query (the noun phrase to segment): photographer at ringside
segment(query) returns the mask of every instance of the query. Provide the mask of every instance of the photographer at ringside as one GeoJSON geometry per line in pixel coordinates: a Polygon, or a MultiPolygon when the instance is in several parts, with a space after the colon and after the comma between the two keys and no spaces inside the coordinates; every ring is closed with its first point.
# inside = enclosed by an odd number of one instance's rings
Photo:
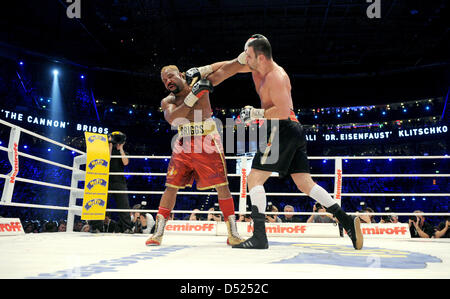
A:
{"type": "Polygon", "coordinates": [[[450,217],[446,217],[443,222],[440,223],[435,233],[435,238],[450,238],[450,228],[449,230],[450,222],[450,217]]]}
{"type": "MultiPolygon", "coordinates": [[[[129,161],[123,148],[126,142],[126,136],[123,132],[116,131],[108,135],[110,152],[111,156],[119,155],[123,157],[119,158],[111,158],[110,163],[109,190],[126,191],[128,190],[126,180],[124,175],[110,175],[114,172],[124,172],[127,165],[128,165],[129,161]]],[[[120,231],[124,233],[132,233],[133,226],[131,222],[130,212],[120,212],[118,222],[120,231]]],[[[113,196],[115,200],[117,209],[130,209],[128,194],[126,193],[116,193],[114,194],[108,194],[108,200],[113,196]]]]}
{"type": "MultiPolygon", "coordinates": [[[[434,230],[433,226],[429,223],[425,221],[425,217],[422,215],[414,215],[410,217],[408,222],[409,224],[410,233],[412,238],[432,238],[434,235],[434,230]]],[[[421,211],[417,210],[413,212],[416,213],[424,213],[421,211]]]]}
{"type": "Polygon", "coordinates": [[[132,209],[138,211],[130,213],[131,215],[131,221],[133,225],[133,232],[136,233],[150,234],[152,231],[155,225],[155,221],[153,216],[149,213],[146,213],[141,211],[139,211],[144,209],[146,205],[146,204],[145,200],[139,204],[134,205],[132,209]]]}
{"type": "MultiPolygon", "coordinates": [[[[119,172],[125,172],[125,166],[128,165],[129,161],[123,148],[126,141],[126,136],[123,132],[116,131],[108,135],[110,154],[112,156],[120,155],[122,158],[111,158],[110,161],[108,191],[124,191],[128,190],[126,180],[124,175],[113,175],[110,173],[119,172]]],[[[133,226],[129,212],[119,212],[118,227],[117,232],[128,233],[133,233],[133,226]]],[[[119,209],[130,209],[128,194],[126,193],[113,193],[115,194],[108,193],[108,206],[112,198],[115,198],[116,208],[119,209]]],[[[91,227],[91,232],[103,232],[103,221],[90,221],[89,223],[91,227]]]]}

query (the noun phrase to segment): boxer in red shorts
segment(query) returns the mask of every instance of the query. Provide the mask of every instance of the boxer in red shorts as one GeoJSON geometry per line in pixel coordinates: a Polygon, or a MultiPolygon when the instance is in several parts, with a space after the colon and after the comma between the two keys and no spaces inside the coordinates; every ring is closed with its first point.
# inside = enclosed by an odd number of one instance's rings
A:
{"type": "Polygon", "coordinates": [[[199,190],[216,188],[218,195],[219,205],[224,217],[228,231],[227,245],[236,245],[244,241],[237,232],[234,204],[228,185],[225,159],[221,139],[214,122],[211,118],[212,112],[208,94],[213,90],[213,84],[204,78],[209,74],[220,67],[221,63],[216,64],[190,70],[190,85],[184,76],[175,65],[164,66],[161,71],[161,80],[170,94],[161,101],[161,107],[164,112],[165,119],[174,127],[178,127],[178,134],[174,142],[172,156],[167,170],[166,187],[161,199],[156,221],[154,234],[146,242],[147,246],[161,245],[165,226],[171,212],[175,205],[178,190],[192,185],[195,178],[199,190]],[[194,81],[192,77],[194,71],[198,76],[194,81]]]}

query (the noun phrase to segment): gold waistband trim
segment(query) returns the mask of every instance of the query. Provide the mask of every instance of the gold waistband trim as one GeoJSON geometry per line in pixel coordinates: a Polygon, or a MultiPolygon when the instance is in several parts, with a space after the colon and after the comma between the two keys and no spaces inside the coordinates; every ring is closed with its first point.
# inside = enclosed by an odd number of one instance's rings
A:
{"type": "Polygon", "coordinates": [[[178,134],[180,137],[197,136],[206,136],[214,133],[218,133],[215,122],[213,121],[205,121],[203,122],[192,122],[188,124],[180,125],[178,127],[178,134]]]}

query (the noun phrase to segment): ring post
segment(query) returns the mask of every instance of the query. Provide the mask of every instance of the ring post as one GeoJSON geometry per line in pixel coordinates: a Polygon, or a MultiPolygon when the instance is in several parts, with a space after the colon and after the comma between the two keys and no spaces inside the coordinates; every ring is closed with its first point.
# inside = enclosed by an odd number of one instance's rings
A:
{"type": "Polygon", "coordinates": [[[8,147],[8,156],[12,169],[8,176],[5,180],[2,196],[0,202],[11,203],[15,183],[15,179],[19,171],[19,158],[18,147],[20,136],[20,128],[16,127],[11,127],[9,142],[8,147]]]}
{"type": "Polygon", "coordinates": [[[341,207],[341,201],[342,181],[342,158],[338,157],[336,157],[335,160],[335,173],[334,192],[334,198],[341,207]]]}
{"type": "Polygon", "coordinates": [[[78,190],[76,191],[72,189],[70,192],[69,203],[69,207],[67,219],[67,223],[66,232],[73,232],[74,220],[75,215],[81,216],[81,207],[76,205],[76,198],[83,198],[84,191],[82,189],[78,189],[78,183],[85,180],[86,173],[80,169],[82,165],[86,164],[86,154],[74,158],[73,166],[74,170],[72,173],[71,188],[77,188],[78,190]]]}
{"type": "Polygon", "coordinates": [[[247,167],[247,158],[245,155],[241,157],[241,161],[240,178],[240,185],[239,206],[239,214],[243,214],[242,215],[246,213],[247,193],[247,174],[248,176],[247,167]]]}

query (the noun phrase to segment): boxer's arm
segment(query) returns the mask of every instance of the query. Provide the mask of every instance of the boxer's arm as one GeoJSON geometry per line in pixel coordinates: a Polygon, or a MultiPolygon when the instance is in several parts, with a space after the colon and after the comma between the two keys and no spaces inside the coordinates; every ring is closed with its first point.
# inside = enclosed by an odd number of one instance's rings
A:
{"type": "Polygon", "coordinates": [[[268,85],[269,97],[274,105],[271,107],[265,110],[264,115],[265,118],[279,118],[280,116],[284,116],[289,117],[291,108],[289,104],[291,101],[291,96],[289,91],[283,79],[280,75],[274,73],[268,75],[266,79],[265,85],[268,85]]]}
{"type": "Polygon", "coordinates": [[[236,59],[228,61],[220,62],[213,64],[213,71],[216,66],[218,68],[206,78],[210,80],[214,87],[221,83],[225,80],[233,76],[238,73],[244,73],[251,72],[250,68],[246,65],[240,64],[236,59]]]}
{"type": "Polygon", "coordinates": [[[172,124],[173,121],[178,118],[186,118],[186,117],[192,108],[183,103],[177,107],[173,102],[175,98],[173,95],[169,95],[168,97],[164,98],[161,102],[161,109],[162,109],[164,113],[164,117],[169,124],[172,124]]]}

